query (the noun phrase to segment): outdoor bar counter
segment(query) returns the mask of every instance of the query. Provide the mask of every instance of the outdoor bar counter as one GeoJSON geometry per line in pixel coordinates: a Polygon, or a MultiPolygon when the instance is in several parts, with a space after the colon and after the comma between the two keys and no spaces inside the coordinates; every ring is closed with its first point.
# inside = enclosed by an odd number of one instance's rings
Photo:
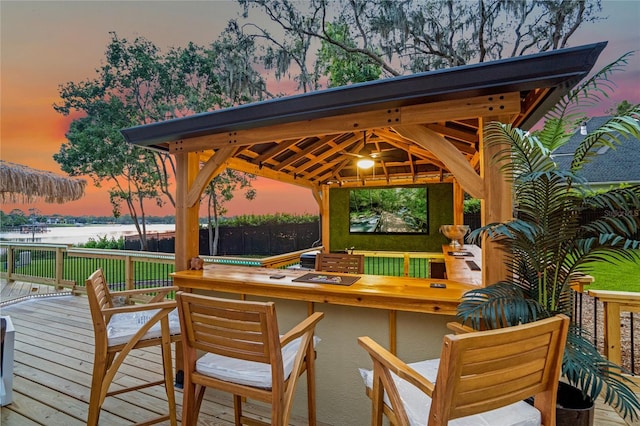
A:
{"type": "Polygon", "coordinates": [[[193,270],[183,271],[172,274],[175,285],[185,288],[203,290],[210,290],[248,295],[263,296],[308,302],[325,303],[370,308],[451,315],[455,314],[456,307],[462,294],[475,286],[451,280],[370,275],[353,275],[334,273],[312,273],[316,275],[324,275],[329,278],[340,277],[346,280],[357,277],[357,281],[349,285],[319,282],[296,282],[292,280],[308,275],[311,271],[290,269],[285,270],[245,266],[216,264],[205,266],[203,270],[193,270]],[[444,288],[431,288],[431,284],[447,286],[444,288]]]}
{"type": "MultiPolygon", "coordinates": [[[[462,293],[477,286],[450,280],[384,276],[363,274],[358,276],[294,269],[283,270],[257,267],[214,264],[205,266],[204,270],[190,270],[173,273],[174,284],[186,290],[212,295],[253,300],[272,300],[276,302],[280,331],[285,332],[313,310],[326,313],[324,319],[317,325],[316,334],[321,340],[317,347],[316,375],[317,417],[319,424],[334,425],[369,425],[371,408],[358,368],[371,368],[370,357],[357,345],[357,337],[367,335],[396,353],[407,362],[439,357],[443,335],[447,334],[446,323],[453,320],[462,293]],[[357,281],[349,285],[297,281],[309,274],[320,274],[333,281],[338,276],[345,280],[357,277],[357,281]],[[446,284],[446,288],[432,288],[431,283],[446,284]]],[[[303,378],[297,389],[294,414],[306,415],[306,385],[303,378]]]]}

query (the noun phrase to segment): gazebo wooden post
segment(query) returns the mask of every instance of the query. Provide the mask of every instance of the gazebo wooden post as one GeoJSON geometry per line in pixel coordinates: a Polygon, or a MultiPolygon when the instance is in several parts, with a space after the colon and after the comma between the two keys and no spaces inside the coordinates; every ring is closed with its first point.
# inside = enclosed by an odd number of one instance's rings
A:
{"type": "Polygon", "coordinates": [[[453,181],[453,224],[458,225],[464,224],[464,191],[461,186],[455,178],[453,181]]]}
{"type": "MultiPolygon", "coordinates": [[[[189,268],[189,259],[199,255],[199,210],[200,204],[199,199],[192,205],[187,201],[189,192],[199,172],[199,155],[195,152],[175,152],[176,168],[176,210],[175,221],[176,225],[175,236],[175,271],[185,270],[189,268]]],[[[184,363],[181,342],[176,342],[175,353],[176,383],[182,386],[183,380],[183,369],[184,363]]]]}
{"type": "MultiPolygon", "coordinates": [[[[490,121],[509,122],[509,117],[486,117],[480,119],[479,134],[480,146],[479,150],[480,158],[480,174],[483,179],[485,197],[481,201],[481,225],[497,222],[503,222],[512,218],[513,207],[512,202],[512,185],[507,181],[497,165],[493,164],[492,160],[496,153],[505,148],[498,145],[486,146],[484,142],[484,125],[490,121]]],[[[482,264],[483,285],[487,286],[498,282],[507,278],[507,269],[505,263],[505,253],[499,248],[498,244],[483,237],[482,246],[483,253],[482,264]]]]}
{"type": "Polygon", "coordinates": [[[329,185],[322,185],[322,193],[320,209],[321,221],[321,240],[323,247],[323,252],[330,252],[330,225],[329,202],[329,196],[330,190],[329,185]]]}
{"type": "Polygon", "coordinates": [[[189,191],[199,172],[199,155],[195,152],[175,152],[176,166],[176,219],[175,256],[175,270],[178,271],[184,270],[189,268],[189,259],[199,255],[199,212],[200,204],[199,200],[189,207],[187,199],[189,191]]]}

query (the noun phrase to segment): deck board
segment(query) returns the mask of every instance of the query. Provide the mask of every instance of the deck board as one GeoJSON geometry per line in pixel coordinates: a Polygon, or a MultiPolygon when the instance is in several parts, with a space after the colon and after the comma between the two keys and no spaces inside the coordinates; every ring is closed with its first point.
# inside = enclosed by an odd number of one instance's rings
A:
{"type": "MultiPolygon", "coordinates": [[[[86,296],[62,296],[30,299],[2,307],[2,315],[11,315],[16,331],[14,370],[13,403],[1,408],[1,425],[6,426],[43,425],[83,425],[86,419],[93,358],[93,331],[86,296]]],[[[121,425],[151,417],[166,410],[164,390],[160,386],[131,393],[107,398],[101,413],[100,425],[121,425]]],[[[132,351],[132,356],[126,361],[116,379],[112,388],[161,377],[161,357],[159,347],[132,351]]],[[[198,425],[233,425],[232,398],[228,395],[208,389],[206,394],[198,425]]],[[[599,402],[595,417],[595,426],[627,425],[613,410],[599,402]]],[[[268,410],[263,405],[250,403],[244,408],[247,412],[263,416],[268,415],[268,410]]],[[[181,415],[182,391],[176,390],[179,419],[181,415]]],[[[293,418],[292,425],[306,425],[305,418],[293,418]]],[[[362,425],[369,424],[370,419],[363,419],[362,425]]]]}
{"type": "Polygon", "coordinates": [[[62,293],[69,294],[70,290],[49,285],[19,281],[8,283],[6,279],[0,279],[0,306],[3,306],[13,302],[26,299],[35,296],[43,296],[56,295],[62,293]]]}
{"type": "MultiPolygon", "coordinates": [[[[1,408],[1,425],[6,426],[41,425],[82,425],[86,422],[92,370],[94,340],[88,304],[86,296],[62,296],[30,299],[2,307],[2,314],[11,316],[16,332],[14,359],[13,403],[1,408]]],[[[155,387],[108,398],[102,408],[100,425],[120,425],[144,420],[166,411],[166,398],[163,387],[155,387]]],[[[123,386],[161,378],[161,355],[158,347],[135,350],[125,362],[117,376],[111,389],[123,386]]],[[[208,388],[198,424],[227,426],[233,424],[232,396],[208,388]]],[[[247,403],[244,411],[260,416],[268,415],[267,407],[258,403],[247,403]]],[[[181,415],[182,390],[175,390],[178,407],[178,419],[181,415]]],[[[307,424],[305,418],[293,418],[291,424],[296,426],[307,424]]]]}

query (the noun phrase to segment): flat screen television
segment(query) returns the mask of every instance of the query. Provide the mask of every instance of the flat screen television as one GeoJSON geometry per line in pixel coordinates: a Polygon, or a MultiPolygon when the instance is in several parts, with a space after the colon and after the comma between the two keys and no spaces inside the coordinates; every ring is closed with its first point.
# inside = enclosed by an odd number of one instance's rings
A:
{"type": "Polygon", "coordinates": [[[349,232],[361,234],[428,234],[428,196],[427,187],[417,187],[369,188],[353,189],[349,190],[349,232]]]}

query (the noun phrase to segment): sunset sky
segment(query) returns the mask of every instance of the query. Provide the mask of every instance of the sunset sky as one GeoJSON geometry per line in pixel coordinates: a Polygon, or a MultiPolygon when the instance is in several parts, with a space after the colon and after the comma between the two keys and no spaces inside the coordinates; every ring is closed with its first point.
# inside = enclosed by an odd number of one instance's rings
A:
{"type": "MultiPolygon", "coordinates": [[[[92,78],[100,65],[112,30],[121,38],[145,37],[162,49],[184,46],[190,41],[205,45],[215,40],[229,19],[236,16],[238,8],[235,2],[227,1],[46,1],[38,2],[1,0],[0,5],[0,112],[0,159],[64,175],[52,157],[64,142],[70,119],[55,112],[51,105],[59,101],[58,86],[72,81],[77,82],[92,78]]],[[[571,39],[572,46],[602,41],[610,42],[594,69],[598,69],[628,51],[640,49],[640,1],[604,1],[602,16],[608,18],[600,22],[587,24],[571,39]]],[[[260,178],[254,185],[259,196],[253,201],[246,201],[239,194],[228,206],[228,215],[275,213],[318,213],[317,205],[309,190],[260,178]]],[[[4,204],[1,209],[6,213],[15,207],[25,211],[36,206],[43,214],[98,215],[112,215],[106,188],[96,188],[90,183],[84,199],[62,205],[54,204],[4,204]]],[[[626,72],[615,77],[616,92],[597,114],[601,114],[623,99],[640,104],[640,51],[631,60],[626,72]]],[[[149,202],[147,215],[174,215],[173,207],[156,208],[149,202]]]]}

